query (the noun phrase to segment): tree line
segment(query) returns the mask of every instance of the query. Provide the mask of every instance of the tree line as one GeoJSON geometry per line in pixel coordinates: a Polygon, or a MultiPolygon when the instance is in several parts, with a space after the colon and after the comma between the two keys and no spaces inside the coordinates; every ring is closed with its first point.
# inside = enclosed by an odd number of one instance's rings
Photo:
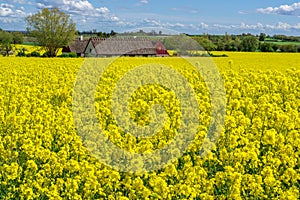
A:
{"type": "Polygon", "coordinates": [[[4,56],[7,56],[13,53],[12,51],[13,49],[13,44],[22,44],[24,40],[24,37],[22,33],[20,32],[7,32],[0,29],[0,54],[4,56]]]}
{"type": "Polygon", "coordinates": [[[266,36],[266,34],[262,33],[259,35],[253,35],[249,33],[248,34],[234,35],[224,34],[226,35],[211,35],[207,34],[199,35],[190,35],[193,39],[197,41],[201,46],[208,51],[241,51],[252,52],[256,51],[267,52],[300,52],[300,43],[298,44],[288,43],[291,42],[300,42],[300,37],[279,35],[270,36],[266,36]],[[278,44],[278,40],[282,42],[282,44],[278,44]]]}

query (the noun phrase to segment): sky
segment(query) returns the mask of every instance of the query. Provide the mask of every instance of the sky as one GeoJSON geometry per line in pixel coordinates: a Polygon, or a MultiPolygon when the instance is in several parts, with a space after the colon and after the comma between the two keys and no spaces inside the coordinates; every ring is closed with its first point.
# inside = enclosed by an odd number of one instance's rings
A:
{"type": "Polygon", "coordinates": [[[212,34],[236,34],[247,33],[258,34],[263,32],[269,35],[280,34],[300,36],[300,1],[282,0],[219,0],[210,1],[192,0],[179,1],[173,0],[129,0],[125,1],[115,0],[14,0],[0,0],[0,28],[7,30],[14,30],[19,31],[26,30],[26,26],[25,17],[36,13],[45,8],[57,7],[62,11],[70,15],[76,26],[79,31],[87,31],[94,30],[105,32],[109,32],[112,30],[119,33],[140,30],[162,30],[163,33],[170,33],[174,32],[192,34],[201,34],[205,33],[212,34]]]}

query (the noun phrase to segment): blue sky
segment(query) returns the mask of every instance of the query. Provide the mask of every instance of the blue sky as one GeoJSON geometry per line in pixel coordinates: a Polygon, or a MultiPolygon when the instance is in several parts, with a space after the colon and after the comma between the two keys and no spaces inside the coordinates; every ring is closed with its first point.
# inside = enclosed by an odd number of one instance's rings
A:
{"type": "Polygon", "coordinates": [[[37,12],[43,8],[57,7],[69,14],[75,22],[78,30],[94,30],[108,32],[112,30],[119,32],[134,30],[147,29],[144,27],[151,27],[151,29],[167,31],[172,30],[182,33],[195,34],[209,33],[210,34],[223,34],[226,32],[230,34],[250,33],[257,34],[264,32],[271,35],[275,34],[300,35],[300,2],[287,0],[247,0],[243,1],[239,0],[232,0],[226,1],[222,0],[206,1],[195,0],[177,1],[166,0],[162,1],[156,0],[128,0],[126,1],[114,0],[14,0],[0,0],[0,28],[7,30],[25,30],[26,26],[24,18],[29,15],[37,12]]]}

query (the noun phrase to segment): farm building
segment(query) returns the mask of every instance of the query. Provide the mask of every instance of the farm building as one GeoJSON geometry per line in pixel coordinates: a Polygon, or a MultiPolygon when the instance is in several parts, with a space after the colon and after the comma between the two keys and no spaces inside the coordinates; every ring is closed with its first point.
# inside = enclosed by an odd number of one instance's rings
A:
{"type": "Polygon", "coordinates": [[[84,53],[88,43],[89,43],[89,40],[87,39],[77,38],[79,39],[74,40],[74,42],[68,46],[67,47],[63,47],[62,52],[63,53],[76,53],[78,57],[84,57],[85,53],[84,53]]]}
{"type": "Polygon", "coordinates": [[[79,56],[84,57],[101,57],[124,56],[142,56],[146,57],[151,56],[161,56],[159,57],[169,56],[167,51],[163,44],[159,41],[155,42],[151,40],[146,38],[136,37],[124,37],[120,38],[116,37],[112,38],[93,38],[87,39],[82,39],[84,38],[77,39],[69,46],[63,48],[63,53],[71,53],[71,52],[75,53],[79,56]]]}

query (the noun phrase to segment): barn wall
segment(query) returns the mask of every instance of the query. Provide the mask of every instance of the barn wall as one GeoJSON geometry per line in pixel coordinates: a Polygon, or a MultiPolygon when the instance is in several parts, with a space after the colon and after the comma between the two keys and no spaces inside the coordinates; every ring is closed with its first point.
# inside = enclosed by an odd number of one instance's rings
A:
{"type": "Polygon", "coordinates": [[[94,56],[96,56],[96,52],[93,43],[92,45],[92,41],[89,41],[89,42],[84,52],[85,55],[87,56],[88,55],[96,57],[94,56]]]}

